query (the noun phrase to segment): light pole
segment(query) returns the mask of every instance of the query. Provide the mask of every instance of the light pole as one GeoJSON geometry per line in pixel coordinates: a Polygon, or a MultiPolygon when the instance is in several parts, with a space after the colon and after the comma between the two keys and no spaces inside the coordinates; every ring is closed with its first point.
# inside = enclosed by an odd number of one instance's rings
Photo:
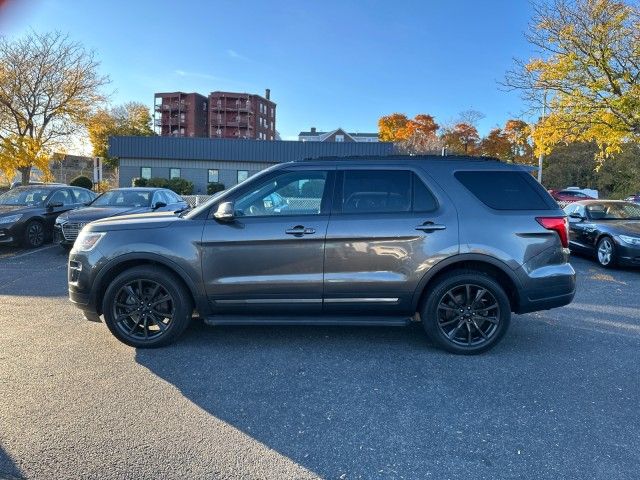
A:
{"type": "MultiPolygon", "coordinates": [[[[537,179],[539,183],[542,183],[542,169],[544,156],[541,152],[538,159],[538,168],[537,179]]],[[[541,121],[543,121],[546,115],[546,110],[547,104],[546,106],[547,96],[547,92],[545,89],[543,96],[543,104],[541,121]]]]}

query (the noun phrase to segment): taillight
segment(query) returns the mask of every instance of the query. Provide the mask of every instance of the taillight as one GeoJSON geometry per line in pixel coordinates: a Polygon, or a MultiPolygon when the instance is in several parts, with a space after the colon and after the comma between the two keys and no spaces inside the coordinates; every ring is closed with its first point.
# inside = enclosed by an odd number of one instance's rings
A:
{"type": "Polygon", "coordinates": [[[555,231],[559,235],[561,242],[562,246],[566,248],[569,246],[569,232],[568,221],[566,217],[536,217],[536,220],[546,229],[555,231]]]}

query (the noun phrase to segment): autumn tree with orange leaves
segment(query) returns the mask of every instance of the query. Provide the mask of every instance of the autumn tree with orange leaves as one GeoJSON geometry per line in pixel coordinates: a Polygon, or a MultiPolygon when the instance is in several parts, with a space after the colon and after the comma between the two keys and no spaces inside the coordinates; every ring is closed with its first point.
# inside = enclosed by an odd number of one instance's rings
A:
{"type": "Polygon", "coordinates": [[[480,137],[476,127],[467,123],[461,122],[445,130],[442,139],[448,152],[451,153],[469,155],[476,155],[478,152],[480,137]]]}
{"type": "Polygon", "coordinates": [[[416,115],[413,119],[409,119],[405,114],[397,113],[381,117],[378,122],[380,140],[385,141],[394,142],[405,141],[417,134],[429,137],[431,136],[435,137],[439,126],[436,124],[433,116],[426,114],[422,114],[416,115]]]}

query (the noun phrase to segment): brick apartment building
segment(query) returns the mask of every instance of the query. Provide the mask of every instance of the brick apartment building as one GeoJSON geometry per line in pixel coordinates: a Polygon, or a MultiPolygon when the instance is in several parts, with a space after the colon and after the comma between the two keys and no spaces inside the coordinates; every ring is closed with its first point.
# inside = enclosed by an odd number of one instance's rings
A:
{"type": "Polygon", "coordinates": [[[154,104],[156,134],[162,136],[185,137],[202,137],[236,139],[276,140],[276,104],[270,100],[270,92],[267,88],[264,97],[253,94],[215,91],[211,93],[208,98],[196,93],[175,92],[171,93],[156,93],[154,104]]]}
{"type": "Polygon", "coordinates": [[[204,137],[208,135],[208,128],[207,124],[208,112],[208,104],[207,97],[196,93],[171,92],[169,93],[156,93],[154,97],[154,125],[157,134],[161,136],[200,137],[204,137]]]}
{"type": "Polygon", "coordinates": [[[270,90],[267,89],[264,97],[257,95],[216,91],[209,94],[209,123],[210,127],[209,136],[213,138],[237,138],[267,140],[275,140],[276,104],[270,100],[270,90]]]}

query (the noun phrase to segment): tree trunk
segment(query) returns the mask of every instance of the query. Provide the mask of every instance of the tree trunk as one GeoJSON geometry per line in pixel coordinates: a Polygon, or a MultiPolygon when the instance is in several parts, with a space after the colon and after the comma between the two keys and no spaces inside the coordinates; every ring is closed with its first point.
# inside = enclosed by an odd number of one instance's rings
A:
{"type": "Polygon", "coordinates": [[[30,180],[31,169],[30,165],[29,167],[22,167],[17,170],[21,173],[22,178],[21,179],[21,184],[24,185],[28,185],[30,180]]]}

